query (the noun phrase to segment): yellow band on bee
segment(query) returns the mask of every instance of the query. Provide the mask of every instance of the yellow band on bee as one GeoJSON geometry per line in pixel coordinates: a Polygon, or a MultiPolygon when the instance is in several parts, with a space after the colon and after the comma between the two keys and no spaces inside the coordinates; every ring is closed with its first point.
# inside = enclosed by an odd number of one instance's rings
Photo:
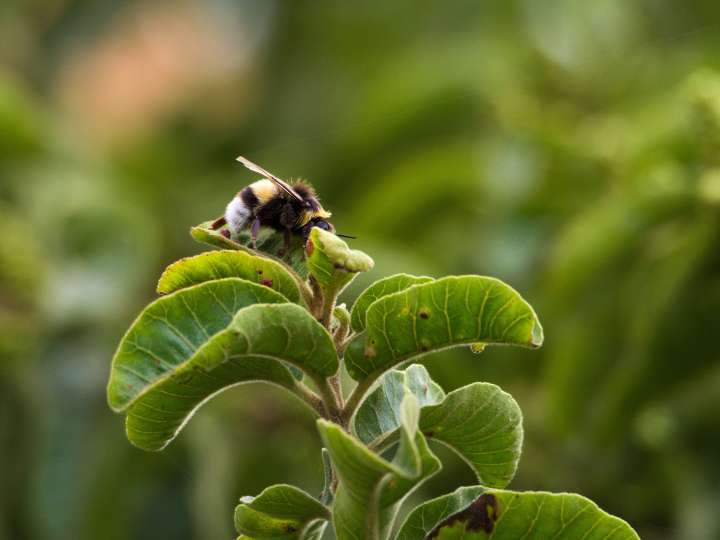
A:
{"type": "Polygon", "coordinates": [[[313,219],[319,218],[320,219],[329,219],[332,215],[332,213],[322,209],[314,212],[311,211],[302,213],[298,221],[298,226],[302,227],[306,225],[313,219]]]}
{"type": "Polygon", "coordinates": [[[277,194],[278,188],[273,182],[267,179],[263,179],[255,182],[250,186],[253,193],[257,198],[260,205],[266,204],[270,200],[277,194]]]}

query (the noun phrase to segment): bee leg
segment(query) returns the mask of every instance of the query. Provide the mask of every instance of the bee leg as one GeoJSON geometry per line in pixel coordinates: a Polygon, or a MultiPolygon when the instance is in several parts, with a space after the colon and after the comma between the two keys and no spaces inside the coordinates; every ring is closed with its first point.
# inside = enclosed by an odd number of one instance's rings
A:
{"type": "Polygon", "coordinates": [[[257,238],[259,233],[260,227],[260,219],[256,218],[252,224],[251,233],[252,245],[254,250],[257,250],[257,238]]]}
{"type": "Polygon", "coordinates": [[[227,223],[226,218],[223,216],[216,220],[211,224],[211,228],[212,230],[216,230],[220,228],[226,224],[227,223]]]}
{"type": "Polygon", "coordinates": [[[284,245],[282,249],[278,253],[279,256],[282,257],[289,255],[290,251],[291,243],[291,231],[288,227],[284,231],[284,245]]]}

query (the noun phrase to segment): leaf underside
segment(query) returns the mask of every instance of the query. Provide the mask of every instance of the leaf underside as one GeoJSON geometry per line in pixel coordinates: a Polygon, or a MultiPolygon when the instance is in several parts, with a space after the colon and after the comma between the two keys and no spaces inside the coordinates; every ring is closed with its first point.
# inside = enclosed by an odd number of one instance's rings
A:
{"type": "Polygon", "coordinates": [[[480,483],[486,486],[502,488],[508,485],[516,472],[521,453],[523,437],[521,410],[513,398],[495,385],[487,383],[474,383],[451,392],[446,396],[431,380],[424,367],[417,365],[412,365],[404,371],[392,370],[385,375],[378,386],[363,403],[356,416],[355,427],[360,439],[367,444],[392,439],[399,426],[398,412],[404,384],[418,397],[421,405],[419,427],[425,436],[444,444],[460,455],[474,471],[480,483]]]}
{"type": "Polygon", "coordinates": [[[419,364],[415,364],[404,370],[392,370],[385,374],[377,388],[367,396],[357,413],[354,420],[354,426],[357,436],[363,443],[368,444],[400,428],[400,406],[407,390],[415,395],[421,407],[440,403],[445,397],[445,393],[439,385],[432,380],[425,367],[419,364]]]}

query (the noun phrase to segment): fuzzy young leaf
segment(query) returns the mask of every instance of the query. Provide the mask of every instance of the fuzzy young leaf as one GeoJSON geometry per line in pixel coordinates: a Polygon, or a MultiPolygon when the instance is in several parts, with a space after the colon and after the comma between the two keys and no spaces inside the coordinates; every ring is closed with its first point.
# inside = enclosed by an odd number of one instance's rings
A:
{"type": "Polygon", "coordinates": [[[398,507],[403,498],[427,478],[440,469],[440,462],[430,451],[422,434],[417,428],[419,405],[416,398],[408,392],[401,406],[400,444],[393,461],[389,462],[367,448],[359,441],[342,430],[341,426],[322,420],[317,421],[324,444],[330,453],[339,478],[339,484],[333,506],[333,522],[338,540],[365,538],[386,539],[392,526],[398,507]]]}
{"type": "Polygon", "coordinates": [[[161,380],[190,358],[215,334],[225,329],[239,310],[255,303],[283,303],[287,301],[282,295],[269,288],[237,278],[229,278],[205,283],[184,289],[159,299],[148,306],[135,321],[122,340],[113,359],[110,378],[107,391],[109,405],[116,412],[124,410],[150,386],[161,380]]]}
{"type": "Polygon", "coordinates": [[[289,540],[317,540],[322,537],[326,524],[330,517],[330,512],[325,506],[305,492],[293,486],[287,485],[275,485],[264,490],[257,498],[244,498],[236,508],[234,518],[236,530],[241,534],[240,539],[258,539],[267,538],[289,540]]]}
{"type": "Polygon", "coordinates": [[[501,488],[508,485],[516,471],[521,452],[523,436],[521,410],[513,398],[495,385],[487,383],[475,383],[453,391],[446,396],[429,377],[424,367],[416,364],[403,371],[394,370],[387,373],[379,385],[368,397],[359,409],[355,419],[355,428],[360,439],[367,444],[373,442],[387,448],[396,440],[399,423],[398,412],[401,399],[398,395],[404,381],[421,402],[419,427],[425,436],[442,443],[454,450],[471,466],[482,485],[501,488]]]}
{"type": "Polygon", "coordinates": [[[304,251],[304,243],[301,237],[293,236],[289,253],[284,253],[284,240],[283,235],[272,229],[265,227],[261,228],[257,241],[257,250],[253,250],[249,231],[243,231],[238,238],[232,239],[223,235],[221,231],[212,229],[212,222],[208,221],[191,228],[191,235],[197,242],[227,250],[237,250],[246,252],[250,254],[269,258],[291,269],[304,279],[308,274],[304,251]]]}
{"type": "Polygon", "coordinates": [[[316,227],[311,230],[306,249],[307,255],[307,264],[310,275],[315,279],[326,297],[335,298],[356,276],[360,272],[366,272],[373,268],[374,262],[369,256],[359,250],[351,250],[344,241],[332,233],[316,227]]]}
{"type": "Polygon", "coordinates": [[[414,276],[407,274],[398,274],[376,281],[360,294],[355,303],[352,310],[352,329],[357,332],[362,332],[365,328],[367,311],[371,304],[380,298],[395,293],[402,291],[414,285],[433,281],[433,278],[421,276],[414,276]]]}
{"type": "Polygon", "coordinates": [[[284,364],[299,368],[315,380],[323,379],[337,370],[338,360],[330,337],[326,330],[303,309],[295,304],[260,304],[241,309],[226,329],[213,336],[193,356],[146,389],[132,404],[127,411],[126,429],[128,437],[133,444],[145,450],[161,450],[175,437],[190,416],[211,396],[222,390],[244,382],[258,381],[272,383],[295,392],[298,382],[284,364]]]}
{"type": "Polygon", "coordinates": [[[234,277],[241,278],[273,289],[285,296],[290,302],[301,303],[300,289],[297,282],[285,266],[271,259],[250,254],[243,251],[222,250],[208,252],[192,257],[182,259],[170,265],[162,275],[158,283],[157,292],[161,294],[168,294],[187,287],[212,280],[234,277]]]}
{"type": "Polygon", "coordinates": [[[349,331],[351,317],[350,313],[347,309],[346,305],[344,303],[335,307],[333,311],[333,326],[336,328],[343,328],[349,331]]]}
{"type": "Polygon", "coordinates": [[[480,487],[467,487],[425,503],[410,512],[394,540],[424,540],[428,539],[457,540],[481,540],[491,538],[497,540],[515,540],[522,538],[565,540],[640,540],[638,536],[626,522],[601,510],[592,501],[575,494],[555,494],[540,492],[518,492],[487,489],[480,487]]]}
{"type": "Polygon", "coordinates": [[[371,304],[366,315],[366,330],[354,338],[349,345],[345,356],[348,372],[356,381],[376,377],[396,365],[427,353],[454,346],[478,343],[519,345],[529,347],[539,347],[543,340],[542,328],[532,308],[509,286],[494,278],[476,276],[445,277],[432,282],[412,286],[406,290],[383,297],[371,304]]]}
{"type": "Polygon", "coordinates": [[[359,439],[366,444],[370,443],[397,430],[400,426],[400,406],[405,396],[406,388],[415,395],[421,407],[439,403],[445,398],[445,391],[431,379],[425,367],[419,364],[414,364],[403,371],[393,370],[387,373],[382,379],[379,385],[365,400],[356,415],[354,422],[355,431],[359,439]]]}
{"type": "Polygon", "coordinates": [[[241,243],[224,236],[221,231],[212,229],[212,221],[208,221],[191,228],[190,233],[193,238],[198,242],[208,245],[228,250],[241,250],[253,255],[253,250],[241,243]]]}

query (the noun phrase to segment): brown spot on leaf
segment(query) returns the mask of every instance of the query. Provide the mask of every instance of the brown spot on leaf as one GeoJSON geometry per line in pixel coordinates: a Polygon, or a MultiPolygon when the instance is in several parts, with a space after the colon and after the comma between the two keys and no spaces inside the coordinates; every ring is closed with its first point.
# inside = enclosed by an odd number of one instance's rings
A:
{"type": "Polygon", "coordinates": [[[425,540],[430,540],[438,537],[443,528],[450,527],[457,523],[462,523],[465,527],[465,531],[483,531],[489,535],[493,530],[495,523],[500,517],[499,503],[496,497],[492,494],[483,494],[478,498],[468,507],[460,512],[448,517],[429,533],[425,540]]]}
{"type": "Polygon", "coordinates": [[[274,287],[273,286],[273,280],[271,279],[262,279],[260,282],[261,284],[270,288],[274,287]]]}
{"type": "Polygon", "coordinates": [[[420,318],[425,320],[429,319],[430,315],[430,313],[428,309],[426,308],[421,308],[418,313],[420,318]]]}
{"type": "Polygon", "coordinates": [[[312,240],[308,239],[308,240],[305,247],[306,252],[308,256],[311,256],[314,250],[314,242],[313,244],[312,240]]]}
{"type": "Polygon", "coordinates": [[[262,275],[263,274],[263,270],[262,269],[258,269],[256,270],[258,275],[262,275]]]}

